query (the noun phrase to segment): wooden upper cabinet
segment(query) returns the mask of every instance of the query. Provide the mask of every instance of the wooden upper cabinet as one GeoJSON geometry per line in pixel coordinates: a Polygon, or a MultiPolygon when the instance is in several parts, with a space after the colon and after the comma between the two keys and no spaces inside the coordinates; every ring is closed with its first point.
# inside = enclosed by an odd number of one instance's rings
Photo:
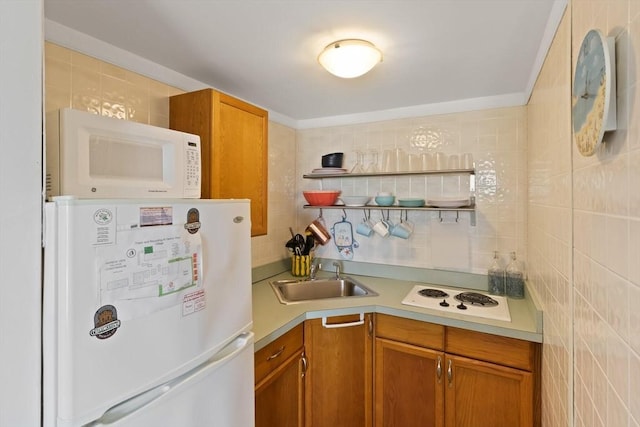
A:
{"type": "Polygon", "coordinates": [[[268,112],[262,109],[212,89],[205,89],[198,91],[174,96],[170,98],[170,128],[199,135],[201,139],[202,155],[202,187],[201,198],[206,199],[246,198],[251,200],[251,236],[267,235],[268,150],[268,112]]]}

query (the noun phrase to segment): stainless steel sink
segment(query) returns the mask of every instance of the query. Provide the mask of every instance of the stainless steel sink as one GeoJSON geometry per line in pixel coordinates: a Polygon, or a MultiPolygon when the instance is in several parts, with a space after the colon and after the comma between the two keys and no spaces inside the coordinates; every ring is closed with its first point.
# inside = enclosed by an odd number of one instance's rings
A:
{"type": "Polygon", "coordinates": [[[312,280],[301,279],[299,280],[293,279],[281,280],[269,282],[280,302],[284,304],[290,304],[321,299],[362,297],[371,296],[377,296],[378,294],[361,283],[356,280],[349,277],[343,277],[339,278],[326,279],[320,278],[312,280]]]}

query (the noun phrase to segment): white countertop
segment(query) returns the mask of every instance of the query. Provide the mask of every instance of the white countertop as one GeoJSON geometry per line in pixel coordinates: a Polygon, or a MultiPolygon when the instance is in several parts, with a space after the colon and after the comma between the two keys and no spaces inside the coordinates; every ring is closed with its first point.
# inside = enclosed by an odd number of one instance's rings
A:
{"type": "MultiPolygon", "coordinates": [[[[542,313],[528,294],[523,300],[509,299],[511,322],[486,319],[404,305],[400,302],[414,285],[426,285],[422,282],[399,280],[350,274],[343,275],[353,277],[379,294],[378,296],[318,300],[286,305],[280,303],[269,283],[269,281],[292,278],[290,273],[286,272],[253,284],[253,330],[255,334],[255,351],[259,350],[305,320],[330,316],[371,312],[386,314],[449,326],[542,343],[542,313]]],[[[331,277],[331,275],[320,273],[318,277],[331,277]]],[[[453,284],[448,287],[459,288],[453,284]]]]}

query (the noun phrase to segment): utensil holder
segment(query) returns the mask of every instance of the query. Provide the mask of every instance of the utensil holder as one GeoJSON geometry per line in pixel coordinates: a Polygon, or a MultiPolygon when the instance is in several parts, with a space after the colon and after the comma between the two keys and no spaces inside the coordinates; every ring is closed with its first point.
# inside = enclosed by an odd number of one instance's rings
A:
{"type": "Polygon", "coordinates": [[[310,268],[312,261],[312,255],[291,255],[291,272],[293,276],[306,277],[310,276],[310,268]]]}

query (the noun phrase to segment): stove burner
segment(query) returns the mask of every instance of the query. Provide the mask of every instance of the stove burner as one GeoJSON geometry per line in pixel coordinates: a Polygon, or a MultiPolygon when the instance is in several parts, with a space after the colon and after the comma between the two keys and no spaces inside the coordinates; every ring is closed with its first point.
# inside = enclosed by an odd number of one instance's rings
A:
{"type": "Polygon", "coordinates": [[[450,296],[445,292],[441,290],[437,289],[426,288],[419,291],[418,292],[421,296],[431,298],[445,298],[450,296]]]}
{"type": "Polygon", "coordinates": [[[474,292],[464,292],[455,296],[455,299],[459,301],[468,303],[475,306],[492,307],[498,305],[498,301],[486,295],[474,292]]]}

